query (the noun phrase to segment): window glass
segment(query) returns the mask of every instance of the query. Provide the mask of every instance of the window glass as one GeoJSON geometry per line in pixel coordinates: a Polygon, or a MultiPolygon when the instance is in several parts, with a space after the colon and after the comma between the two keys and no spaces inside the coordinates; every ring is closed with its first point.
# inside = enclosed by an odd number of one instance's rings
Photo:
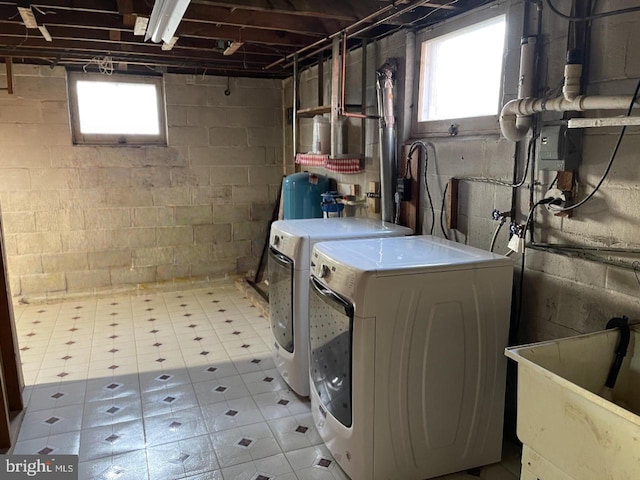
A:
{"type": "Polygon", "coordinates": [[[505,39],[506,15],[502,15],[422,43],[420,89],[418,119],[419,122],[497,115],[499,107],[505,39]]]}
{"type": "Polygon", "coordinates": [[[143,77],[113,76],[73,73],[69,77],[69,84],[71,115],[75,143],[88,144],[166,144],[162,80],[158,77],[143,77]]]}

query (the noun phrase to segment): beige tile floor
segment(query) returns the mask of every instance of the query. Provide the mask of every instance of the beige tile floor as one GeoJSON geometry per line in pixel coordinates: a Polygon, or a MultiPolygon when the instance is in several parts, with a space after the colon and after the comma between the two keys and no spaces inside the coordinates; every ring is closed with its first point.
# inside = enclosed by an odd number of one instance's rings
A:
{"type": "MultiPolygon", "coordinates": [[[[269,355],[269,323],[232,283],[216,283],[209,288],[170,293],[85,299],[31,306],[15,306],[19,340],[24,372],[26,413],[13,453],[28,454],[78,454],[80,480],[171,480],[184,478],[203,480],[330,480],[347,479],[324,446],[312,422],[309,402],[290,391],[278,373],[269,355]]],[[[504,462],[469,474],[454,474],[442,478],[449,480],[517,480],[519,451],[507,445],[504,462]]]]}

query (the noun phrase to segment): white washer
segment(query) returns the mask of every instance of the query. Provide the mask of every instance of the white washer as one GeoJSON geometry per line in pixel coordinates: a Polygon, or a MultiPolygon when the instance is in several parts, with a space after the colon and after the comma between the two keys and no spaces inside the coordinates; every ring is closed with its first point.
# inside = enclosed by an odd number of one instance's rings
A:
{"type": "Polygon", "coordinates": [[[304,396],[309,396],[308,363],[308,305],[310,258],[312,248],[316,242],[329,240],[410,235],[413,233],[411,229],[382,221],[363,218],[345,217],[335,218],[286,220],[273,222],[270,233],[269,268],[269,298],[273,353],[276,366],[290,387],[298,394],[304,396]]]}
{"type": "Polygon", "coordinates": [[[310,307],[310,373],[312,414],[318,430],[327,447],[345,472],[354,480],[420,480],[498,462],[501,456],[506,370],[506,360],[502,353],[508,341],[513,266],[511,259],[428,235],[400,238],[356,240],[316,244],[312,256],[310,307]]]}

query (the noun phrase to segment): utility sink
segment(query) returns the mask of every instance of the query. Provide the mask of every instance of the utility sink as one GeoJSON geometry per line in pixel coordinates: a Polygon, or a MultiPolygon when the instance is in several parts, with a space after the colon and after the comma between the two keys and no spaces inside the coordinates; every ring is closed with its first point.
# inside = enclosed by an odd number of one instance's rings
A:
{"type": "Polygon", "coordinates": [[[551,341],[507,348],[505,354],[518,363],[518,405],[517,434],[523,445],[521,480],[639,480],[640,474],[640,329],[632,326],[628,351],[611,395],[614,401],[605,399],[604,386],[620,335],[617,329],[551,341]]]}

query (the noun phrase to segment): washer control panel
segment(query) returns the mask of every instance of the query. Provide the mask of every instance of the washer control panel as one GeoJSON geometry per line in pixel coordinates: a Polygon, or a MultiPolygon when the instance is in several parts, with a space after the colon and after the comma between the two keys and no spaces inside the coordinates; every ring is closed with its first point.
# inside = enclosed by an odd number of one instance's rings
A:
{"type": "Polygon", "coordinates": [[[357,275],[355,271],[348,267],[332,260],[314,250],[312,255],[311,266],[311,273],[316,277],[322,280],[330,288],[343,295],[352,298],[355,287],[357,275]]]}

